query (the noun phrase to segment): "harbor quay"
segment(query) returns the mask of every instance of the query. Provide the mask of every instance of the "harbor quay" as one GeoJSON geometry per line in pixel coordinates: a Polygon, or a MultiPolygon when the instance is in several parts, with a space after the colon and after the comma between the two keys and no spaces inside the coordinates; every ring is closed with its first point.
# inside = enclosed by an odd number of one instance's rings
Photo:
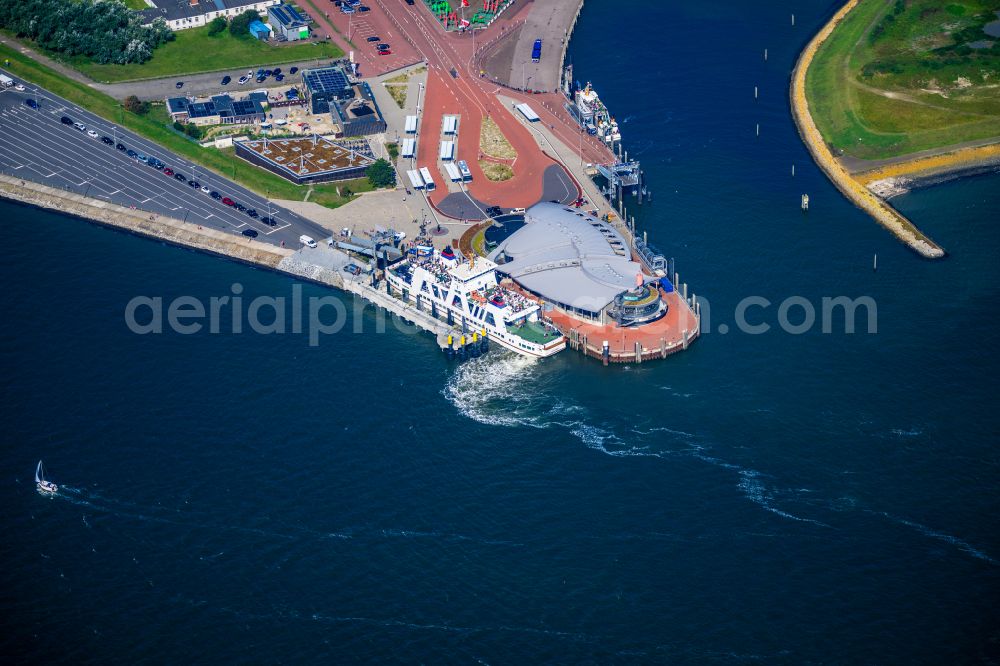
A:
{"type": "MultiPolygon", "coordinates": [[[[332,211],[307,201],[273,200],[247,190],[38,87],[5,98],[5,122],[25,127],[16,141],[0,151],[4,195],[130,231],[255,264],[347,292],[428,333],[449,357],[470,358],[497,348],[539,359],[570,349],[608,364],[657,360],[688,348],[700,335],[700,304],[673,266],[636,228],[627,206],[651,201],[639,162],[629,159],[618,123],[591,83],[582,84],[562,61],[582,1],[548,9],[516,2],[484,28],[445,30],[424,7],[398,9],[391,3],[372,6],[425,63],[402,70],[408,93],[398,105],[381,78],[363,84],[384,122],[370,124],[365,137],[312,136],[237,141],[236,154],[254,168],[266,168],[300,186],[337,177],[337,169],[363,170],[395,143],[401,154],[390,160],[396,174],[396,187],[367,193],[332,211]],[[511,178],[487,178],[481,158],[483,129],[489,122],[515,154],[511,178]],[[546,81],[544,94],[528,94],[512,80],[518,64],[530,55],[536,81],[546,81]],[[506,82],[490,81],[485,67],[501,65],[510,44],[515,44],[506,82]],[[64,113],[111,138],[107,147],[58,118],[64,113]],[[20,103],[30,95],[42,101],[41,111],[20,103]]],[[[355,66],[337,65],[311,71],[305,93],[314,115],[323,115],[346,87],[360,85],[355,66]]]]}

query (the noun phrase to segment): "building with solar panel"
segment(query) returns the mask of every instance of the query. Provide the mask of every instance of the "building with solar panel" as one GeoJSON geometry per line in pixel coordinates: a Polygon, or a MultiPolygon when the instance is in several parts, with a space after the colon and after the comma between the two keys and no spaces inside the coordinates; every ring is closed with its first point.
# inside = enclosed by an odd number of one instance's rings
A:
{"type": "Polygon", "coordinates": [[[252,94],[238,101],[227,95],[218,95],[206,100],[183,97],[168,98],[166,102],[167,110],[173,121],[198,125],[241,124],[250,124],[264,122],[266,116],[260,96],[252,94]]]}
{"type": "Polygon", "coordinates": [[[309,30],[307,21],[293,6],[282,3],[268,8],[269,23],[273,26],[277,38],[286,41],[294,41],[309,38],[309,30]]]}
{"type": "Polygon", "coordinates": [[[363,82],[355,84],[351,82],[344,68],[339,65],[325,68],[311,69],[303,71],[303,79],[307,100],[312,113],[317,115],[330,114],[332,123],[339,127],[335,134],[338,138],[360,136],[384,132],[387,126],[369,85],[363,82]]]}

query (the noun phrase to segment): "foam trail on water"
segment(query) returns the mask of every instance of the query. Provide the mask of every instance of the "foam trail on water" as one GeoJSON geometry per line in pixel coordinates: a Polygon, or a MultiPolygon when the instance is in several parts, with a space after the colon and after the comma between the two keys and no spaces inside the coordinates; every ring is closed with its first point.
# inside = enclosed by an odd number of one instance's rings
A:
{"type": "MultiPolygon", "coordinates": [[[[576,437],[589,448],[613,457],[644,457],[665,459],[677,455],[689,455],[712,465],[740,474],[739,488],[748,499],[769,512],[787,519],[826,527],[830,526],[817,520],[796,516],[773,506],[771,497],[764,489],[759,473],[705,454],[695,434],[666,427],[632,428],[633,434],[662,446],[663,442],[657,437],[665,434],[687,445],[681,450],[665,450],[634,444],[609,429],[575,417],[588,412],[579,405],[560,402],[553,406],[537,397],[546,395],[542,366],[536,360],[514,354],[493,354],[464,363],[458,368],[443,390],[444,395],[465,416],[483,424],[509,427],[524,426],[542,429],[558,426],[576,437]]],[[[664,387],[677,395],[671,387],[664,387]]]]}
{"type": "Polygon", "coordinates": [[[802,522],[807,522],[826,527],[830,526],[817,520],[796,516],[771,506],[771,498],[760,479],[760,474],[754,470],[743,469],[739,473],[741,477],[739,487],[750,500],[768,511],[785,518],[802,522]]]}
{"type": "Polygon", "coordinates": [[[888,513],[883,511],[878,511],[866,510],[870,513],[881,516],[889,520],[916,530],[925,536],[948,543],[955,546],[976,558],[990,563],[994,565],[1000,564],[988,554],[965,541],[957,537],[938,531],[926,526],[888,513]]]}
{"type": "Polygon", "coordinates": [[[443,388],[443,394],[465,416],[482,424],[507,426],[528,425],[538,427],[537,416],[531,413],[533,391],[524,391],[524,384],[537,376],[538,363],[535,359],[511,353],[491,354],[462,363],[443,388]]]}

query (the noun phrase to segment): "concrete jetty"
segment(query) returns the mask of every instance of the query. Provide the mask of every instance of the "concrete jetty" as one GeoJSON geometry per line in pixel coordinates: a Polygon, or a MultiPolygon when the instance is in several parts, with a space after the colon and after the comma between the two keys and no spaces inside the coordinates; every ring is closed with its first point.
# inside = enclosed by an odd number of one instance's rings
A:
{"type": "Polygon", "coordinates": [[[522,22],[512,26],[483,60],[482,67],[489,76],[506,86],[520,90],[552,92],[559,87],[563,62],[573,29],[583,5],[583,0],[571,0],[567,2],[534,2],[522,22]],[[542,56],[537,64],[531,60],[532,47],[536,39],[542,39],[542,56]]]}
{"type": "Polygon", "coordinates": [[[74,216],[139,235],[261,266],[307,280],[353,293],[434,336],[440,348],[458,348],[462,335],[460,330],[419,309],[369,285],[365,274],[355,277],[341,270],[350,263],[359,263],[347,254],[323,245],[317,248],[289,249],[207,228],[191,223],[113,204],[49,186],[0,174],[0,197],[74,216]]]}

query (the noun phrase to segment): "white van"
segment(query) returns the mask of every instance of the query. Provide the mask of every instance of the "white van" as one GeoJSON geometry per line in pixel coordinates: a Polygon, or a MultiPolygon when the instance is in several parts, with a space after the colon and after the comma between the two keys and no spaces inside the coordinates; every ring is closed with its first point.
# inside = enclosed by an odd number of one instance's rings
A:
{"type": "Polygon", "coordinates": [[[525,208],[521,207],[517,208],[515,208],[511,209],[510,213],[513,214],[523,214],[526,212],[525,208]]]}
{"type": "Polygon", "coordinates": [[[307,235],[301,235],[299,238],[299,242],[304,245],[311,248],[316,248],[317,244],[314,239],[307,235]]]}

